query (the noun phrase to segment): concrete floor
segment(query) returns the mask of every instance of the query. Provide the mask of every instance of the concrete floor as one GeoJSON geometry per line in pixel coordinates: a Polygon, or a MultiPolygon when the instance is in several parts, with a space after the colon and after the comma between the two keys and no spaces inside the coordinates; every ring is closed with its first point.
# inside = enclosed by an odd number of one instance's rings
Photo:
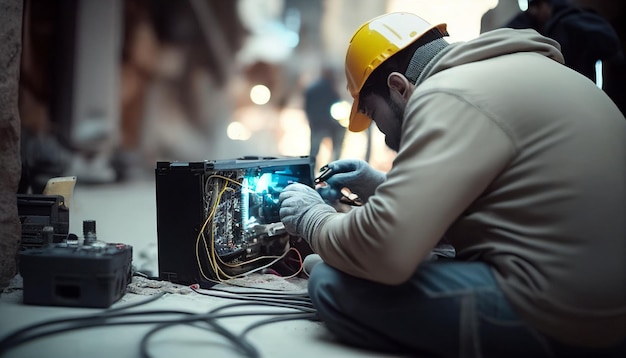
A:
{"type": "MultiPolygon", "coordinates": [[[[80,184],[79,180],[70,203],[70,232],[82,236],[82,220],[96,220],[97,238],[107,242],[119,242],[133,246],[133,263],[138,269],[158,275],[155,189],[154,176],[148,173],[144,177],[129,182],[94,186],[80,184]]],[[[39,339],[9,351],[5,356],[13,358],[42,357],[138,357],[141,338],[149,329],[149,325],[136,325],[85,329],[39,339]]],[[[246,336],[262,357],[285,357],[289,356],[310,357],[380,357],[384,355],[352,348],[336,343],[321,321],[297,320],[266,325],[251,332],[246,336]]],[[[156,335],[151,341],[148,352],[154,357],[190,356],[235,357],[242,356],[228,340],[216,334],[180,325],[156,335]]],[[[78,315],[99,313],[99,309],[23,305],[21,298],[21,291],[17,289],[0,295],[0,337],[29,324],[55,318],[66,318],[78,315]]],[[[202,296],[182,286],[182,291],[175,291],[141,308],[146,309],[174,309],[200,313],[221,306],[237,302],[231,299],[202,296]]],[[[264,317],[254,316],[223,319],[225,327],[235,333],[264,317]]],[[[114,307],[146,299],[150,296],[128,292],[114,307]]],[[[232,309],[236,311],[260,309],[243,307],[232,309]]]]}
{"type": "Polygon", "coordinates": [[[107,242],[118,242],[133,246],[134,251],[133,264],[136,268],[153,276],[158,276],[157,251],[156,202],[155,182],[151,173],[144,173],[141,178],[126,182],[100,185],[82,185],[79,177],[73,197],[70,201],[70,232],[82,237],[82,226],[83,220],[95,220],[98,239],[107,242]]]}

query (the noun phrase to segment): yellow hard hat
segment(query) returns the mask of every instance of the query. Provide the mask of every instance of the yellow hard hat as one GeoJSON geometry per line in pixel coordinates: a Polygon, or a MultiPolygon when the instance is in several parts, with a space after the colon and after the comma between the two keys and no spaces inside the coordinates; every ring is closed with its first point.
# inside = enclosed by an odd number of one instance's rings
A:
{"type": "Polygon", "coordinates": [[[432,29],[437,28],[443,34],[447,34],[446,24],[432,25],[415,14],[402,12],[390,13],[375,18],[362,25],[354,34],[351,40],[346,54],[345,67],[347,82],[347,88],[354,100],[351,110],[348,129],[353,132],[359,132],[368,128],[371,123],[371,118],[358,110],[359,104],[359,93],[371,73],[387,59],[417,40],[432,29]]]}

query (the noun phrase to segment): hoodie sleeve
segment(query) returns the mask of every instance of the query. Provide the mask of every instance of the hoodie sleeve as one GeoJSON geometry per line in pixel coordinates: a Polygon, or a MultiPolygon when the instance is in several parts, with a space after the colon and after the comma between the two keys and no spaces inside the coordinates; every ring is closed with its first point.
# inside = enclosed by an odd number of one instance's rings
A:
{"type": "Polygon", "coordinates": [[[488,186],[515,154],[515,146],[506,131],[479,109],[451,93],[434,92],[412,99],[407,107],[400,150],[386,180],[364,206],[343,214],[332,214],[322,225],[318,226],[311,242],[313,249],[330,265],[351,275],[387,284],[399,284],[407,280],[456,219],[488,186]]]}

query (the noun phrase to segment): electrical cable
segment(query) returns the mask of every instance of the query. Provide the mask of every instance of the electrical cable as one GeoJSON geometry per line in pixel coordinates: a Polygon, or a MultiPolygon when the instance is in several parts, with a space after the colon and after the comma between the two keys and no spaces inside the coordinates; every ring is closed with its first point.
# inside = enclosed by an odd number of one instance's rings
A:
{"type": "Polygon", "coordinates": [[[236,307],[251,306],[256,306],[261,305],[274,307],[285,308],[301,311],[303,313],[316,313],[316,310],[314,308],[304,307],[296,305],[292,305],[288,303],[279,303],[257,302],[240,302],[224,306],[220,306],[208,312],[212,314],[225,310],[236,307]]]}
{"type": "Polygon", "coordinates": [[[139,301],[137,302],[131,303],[117,307],[108,308],[108,309],[104,311],[105,314],[109,314],[112,312],[126,310],[136,307],[148,304],[157,300],[166,295],[165,291],[154,295],[144,300],[139,301]]]}
{"type": "MultiPolygon", "coordinates": [[[[42,324],[37,324],[26,327],[4,338],[0,342],[0,355],[4,354],[6,351],[33,340],[61,333],[89,328],[106,326],[156,324],[159,324],[158,329],[155,327],[150,335],[157,331],[173,325],[202,321],[206,322],[214,328],[217,333],[219,333],[245,352],[251,352],[250,348],[250,344],[239,339],[235,339],[234,334],[221,326],[214,320],[222,318],[236,317],[258,315],[284,315],[285,313],[270,311],[258,311],[239,313],[226,313],[218,314],[212,313],[200,314],[182,311],[156,310],[150,310],[148,311],[143,311],[123,313],[121,312],[110,315],[104,315],[77,317],[70,319],[63,319],[48,321],[42,324]],[[124,318],[133,316],[154,315],[162,316],[164,314],[170,314],[185,315],[188,317],[165,320],[161,319],[151,320],[125,321],[111,321],[112,318],[124,318]],[[42,326],[64,324],[62,323],[76,322],[76,324],[40,332],[32,332],[38,328],[44,327],[42,326]]],[[[144,337],[147,343],[147,338],[144,337]]]]}
{"type": "Polygon", "coordinates": [[[276,290],[272,290],[265,288],[252,288],[244,286],[234,285],[232,287],[245,288],[248,290],[233,290],[214,286],[208,290],[199,289],[198,285],[190,285],[189,287],[197,293],[204,295],[223,297],[222,295],[216,294],[217,291],[229,295],[235,295],[235,298],[245,297],[252,298],[276,298],[308,303],[311,303],[307,290],[293,292],[276,290]]]}
{"type": "MultiPolygon", "coordinates": [[[[226,183],[222,189],[220,189],[208,215],[198,234],[196,241],[196,257],[199,269],[204,279],[209,279],[202,269],[202,265],[200,261],[198,250],[199,243],[201,237],[204,244],[205,252],[211,268],[216,275],[219,281],[223,281],[221,276],[225,276],[227,279],[231,279],[235,277],[229,275],[224,272],[216,260],[215,245],[215,239],[214,235],[215,229],[215,223],[214,218],[224,192],[229,189],[234,190],[228,187],[228,183],[226,183]],[[211,223],[211,231],[210,250],[208,247],[207,241],[204,233],[209,222],[211,223]]],[[[241,186],[241,183],[229,178],[219,175],[212,175],[206,180],[205,191],[210,179],[217,177],[241,186]]],[[[217,258],[221,260],[218,254],[217,258]]]]}
{"type": "MultiPolygon", "coordinates": [[[[219,333],[224,336],[250,357],[259,357],[258,352],[250,343],[245,340],[245,337],[235,335],[214,321],[215,318],[221,318],[236,317],[254,315],[277,315],[290,316],[290,320],[316,317],[314,313],[306,313],[305,317],[303,312],[296,318],[293,313],[287,312],[275,312],[255,311],[252,312],[215,315],[215,313],[197,314],[191,317],[173,320],[163,323],[153,328],[145,334],[140,343],[140,348],[142,357],[149,358],[150,356],[147,351],[147,346],[151,337],[157,332],[175,325],[193,323],[191,322],[203,321],[207,323],[219,333]]],[[[250,331],[247,328],[243,331],[250,331]]],[[[275,321],[267,321],[270,323],[275,321]]],[[[198,326],[193,327],[204,328],[198,326]]],[[[231,307],[235,307],[233,304],[231,307]]]]}
{"type": "Polygon", "coordinates": [[[287,254],[292,251],[296,252],[299,258],[299,265],[297,270],[286,278],[296,277],[303,271],[302,256],[295,248],[290,248],[289,242],[286,242],[285,249],[281,255],[275,256],[271,256],[265,255],[241,262],[232,263],[223,261],[220,255],[216,253],[216,243],[215,236],[216,228],[215,224],[217,211],[222,201],[222,197],[226,191],[231,191],[237,194],[242,192],[228,186],[233,184],[244,188],[244,184],[232,178],[217,174],[214,174],[205,179],[205,193],[217,193],[211,197],[210,201],[206,196],[204,201],[207,215],[202,226],[197,235],[195,248],[197,264],[201,275],[205,280],[212,281],[205,272],[200,259],[199,249],[201,241],[205,252],[210,269],[215,275],[218,282],[222,283],[235,278],[239,278],[269,268],[287,257],[287,254]],[[272,259],[268,263],[255,267],[244,272],[236,273],[226,272],[226,268],[238,269],[263,259],[272,259]],[[224,180],[223,186],[216,181],[213,190],[208,189],[214,178],[224,180]],[[210,238],[208,241],[205,232],[210,231],[210,238]],[[206,229],[210,222],[211,226],[209,230],[206,229]]]}
{"type": "Polygon", "coordinates": [[[285,258],[287,254],[291,249],[292,248],[287,248],[287,249],[281,256],[277,256],[274,260],[267,264],[262,266],[257,267],[246,272],[241,274],[230,277],[229,276],[230,279],[244,277],[250,274],[255,273],[264,269],[268,268],[273,265],[277,263],[279,261],[285,258]]]}
{"type": "Polygon", "coordinates": [[[284,298],[280,299],[276,298],[264,297],[257,296],[253,297],[249,297],[245,295],[238,295],[233,293],[229,296],[214,294],[209,291],[200,291],[202,290],[191,288],[196,292],[200,294],[205,295],[216,297],[229,298],[241,300],[250,301],[269,303],[288,303],[303,307],[314,308],[310,300],[303,300],[288,298],[284,298]]]}
{"type": "MultiPolygon", "coordinates": [[[[29,332],[34,330],[40,328],[50,325],[84,320],[86,318],[80,315],[79,317],[71,318],[49,320],[33,324],[23,328],[15,331],[11,334],[2,338],[0,341],[0,353],[2,352],[2,348],[5,343],[18,336],[29,332]]],[[[97,319],[109,314],[119,311],[124,310],[146,304],[154,301],[165,295],[165,293],[161,293],[150,298],[139,302],[126,305],[121,307],[108,309],[96,315],[88,316],[91,319],[97,319]]]]}
{"type": "MultiPolygon", "coordinates": [[[[151,357],[147,349],[150,337],[159,331],[172,326],[183,324],[212,331],[226,338],[241,352],[247,356],[255,358],[260,355],[255,347],[246,340],[244,335],[251,330],[262,325],[282,321],[300,319],[317,320],[316,311],[305,294],[282,294],[271,292],[258,293],[253,291],[238,293],[221,290],[228,295],[212,295],[217,297],[246,300],[244,301],[221,306],[203,314],[174,310],[146,310],[126,312],[126,310],[153,302],[165,294],[160,294],[138,302],[105,310],[95,315],[50,320],[33,324],[18,330],[0,339],[0,357],[7,351],[25,343],[41,338],[66,332],[96,327],[108,326],[158,324],[142,337],[140,344],[142,357],[151,357]],[[254,323],[246,328],[237,336],[219,324],[216,320],[231,317],[255,316],[264,315],[274,317],[254,323]],[[279,308],[297,312],[253,311],[233,313],[217,313],[226,309],[244,306],[262,306],[279,308]],[[182,315],[187,317],[178,318],[130,320],[130,318],[150,315],[182,315]],[[202,322],[208,326],[198,326],[197,322],[202,322]]],[[[207,295],[207,291],[195,291],[200,294],[207,295]]]]}
{"type": "MultiPolygon", "coordinates": [[[[121,322],[110,322],[100,317],[96,318],[90,317],[86,317],[80,320],[77,320],[77,323],[72,325],[35,333],[29,332],[29,336],[23,333],[24,337],[14,336],[13,340],[9,340],[0,342],[0,356],[4,354],[6,351],[34,340],[62,333],[90,328],[106,326],[108,327],[122,325],[138,325],[162,323],[163,319],[155,320],[127,321],[121,322]]],[[[164,314],[164,312],[152,312],[149,314],[164,314]]],[[[56,322],[53,324],[59,324],[63,322],[56,322]]]]}
{"type": "MultiPolygon", "coordinates": [[[[212,208],[199,231],[196,241],[195,249],[196,251],[196,256],[198,267],[203,278],[208,279],[208,276],[204,273],[200,259],[198,249],[201,237],[204,244],[205,251],[210,264],[213,271],[217,273],[217,267],[215,267],[211,259],[211,255],[208,250],[207,245],[206,239],[204,236],[204,232],[208,224],[214,216],[221,197],[226,190],[227,186],[224,187],[219,193],[215,203],[212,208]]],[[[212,247],[214,244],[212,241],[211,243],[212,247]]],[[[208,178],[207,181],[208,184],[208,178]]],[[[219,274],[216,275],[219,276],[219,274]]]]}
{"type": "MultiPolygon", "coordinates": [[[[285,293],[285,291],[270,290],[246,291],[236,292],[214,288],[208,291],[200,290],[192,285],[192,289],[198,294],[244,301],[218,307],[206,313],[199,313],[176,310],[128,310],[154,301],[164,296],[166,293],[155,295],[145,300],[107,309],[95,314],[50,320],[32,324],[14,331],[0,338],[0,357],[12,349],[31,341],[63,333],[97,327],[107,327],[129,325],[155,325],[141,338],[140,349],[141,357],[150,357],[148,350],[150,338],[159,331],[178,325],[185,325],[210,331],[218,334],[227,339],[240,352],[246,356],[255,358],[259,356],[259,352],[245,337],[251,330],[267,324],[283,321],[301,319],[317,320],[316,310],[313,306],[307,293],[285,293]],[[273,316],[253,323],[246,327],[237,335],[220,324],[217,320],[231,317],[254,316],[273,316]],[[262,306],[280,309],[279,311],[253,311],[230,313],[221,311],[242,306],[262,306]],[[149,318],[155,315],[159,318],[149,318]]],[[[221,175],[212,175],[205,180],[205,193],[214,178],[225,180],[223,185],[215,181],[213,196],[204,200],[206,218],[198,234],[195,247],[197,264],[203,278],[211,282],[230,284],[227,280],[246,276],[268,268],[282,260],[286,260],[292,251],[296,253],[297,259],[292,256],[288,259],[298,263],[298,269],[286,264],[284,268],[296,272],[283,278],[290,278],[299,275],[303,268],[302,254],[287,242],[283,254],[272,256],[268,255],[256,257],[249,260],[232,263],[225,262],[216,250],[216,214],[220,208],[223,195],[228,192],[227,197],[240,194],[244,191],[228,186],[232,184],[243,187],[238,181],[221,175]],[[205,274],[200,257],[200,250],[202,245],[210,268],[217,278],[216,282],[205,274]],[[259,260],[272,260],[267,263],[244,272],[234,274],[228,268],[244,270],[244,266],[259,262],[259,260]],[[204,234],[209,232],[210,223],[210,239],[204,234]]],[[[225,240],[218,235],[219,240],[225,240]]]]}
{"type": "MultiPolygon", "coordinates": [[[[306,290],[298,291],[294,293],[276,288],[269,288],[265,287],[263,288],[257,287],[253,287],[256,290],[270,294],[274,294],[275,293],[281,295],[281,294],[292,295],[302,295],[308,297],[308,294],[306,290]]],[[[232,287],[241,288],[251,289],[251,287],[239,284],[234,281],[226,281],[222,282],[210,279],[206,281],[216,284],[221,284],[232,287]]],[[[220,288],[216,286],[212,286],[211,290],[228,292],[235,293],[242,293],[239,291],[235,292],[226,290],[227,289],[220,288]]],[[[193,289],[193,287],[198,287],[198,284],[189,286],[193,289]]]]}
{"type": "MultiPolygon", "coordinates": [[[[246,356],[253,358],[261,357],[258,350],[250,343],[242,337],[238,337],[213,320],[205,320],[204,322],[210,325],[210,327],[202,327],[189,323],[190,326],[205,329],[211,329],[225,337],[234,344],[235,347],[240,349],[246,356]]],[[[183,324],[176,322],[166,322],[154,327],[143,336],[140,342],[140,357],[145,358],[152,358],[148,351],[148,344],[151,337],[158,332],[167,328],[170,328],[176,325],[183,324]]]]}
{"type": "Polygon", "coordinates": [[[244,339],[245,335],[252,330],[265,325],[278,322],[293,320],[307,319],[312,320],[318,317],[313,313],[294,313],[292,314],[280,317],[274,317],[263,320],[258,321],[250,325],[243,330],[239,335],[239,339],[244,339]]]}

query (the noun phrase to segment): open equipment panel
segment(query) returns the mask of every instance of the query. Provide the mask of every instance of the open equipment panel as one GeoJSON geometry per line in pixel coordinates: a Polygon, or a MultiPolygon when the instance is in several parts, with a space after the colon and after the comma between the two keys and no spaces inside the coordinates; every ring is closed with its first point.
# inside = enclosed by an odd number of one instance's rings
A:
{"type": "Polygon", "coordinates": [[[159,279],[187,285],[195,283],[207,286],[226,280],[266,269],[285,275],[295,275],[300,271],[302,258],[311,251],[304,241],[287,234],[279,216],[279,194],[289,184],[296,181],[313,187],[311,160],[307,157],[287,158],[261,158],[253,157],[230,160],[209,160],[201,162],[158,162],[155,170],[156,180],[157,223],[159,279]]]}

